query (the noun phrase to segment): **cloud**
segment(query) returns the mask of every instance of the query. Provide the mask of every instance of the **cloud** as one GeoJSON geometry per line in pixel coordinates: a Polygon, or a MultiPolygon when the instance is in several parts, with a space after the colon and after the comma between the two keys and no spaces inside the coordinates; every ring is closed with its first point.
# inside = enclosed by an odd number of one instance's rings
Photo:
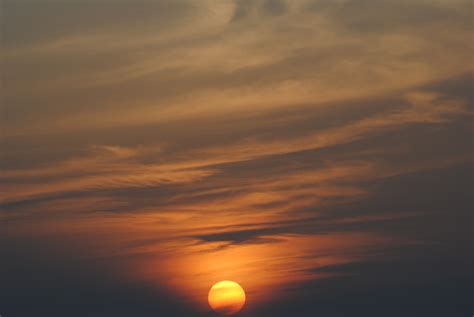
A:
{"type": "Polygon", "coordinates": [[[141,7],[129,4],[113,5],[104,1],[91,13],[93,6],[64,3],[61,7],[46,3],[29,6],[25,3],[8,2],[6,9],[10,18],[25,12],[38,12],[27,21],[23,18],[6,20],[7,37],[22,38],[18,33],[29,23],[39,24],[41,20],[47,21],[44,27],[37,27],[29,36],[39,33],[36,40],[25,38],[28,45],[9,44],[4,54],[8,82],[5,97],[9,115],[7,135],[69,130],[163,122],[177,119],[201,117],[213,113],[238,115],[253,109],[269,113],[277,107],[286,108],[293,104],[310,104],[368,97],[450,77],[465,70],[472,51],[469,40],[469,9],[466,3],[384,2],[323,2],[324,10],[308,11],[303,2],[292,4],[280,1],[234,2],[205,2],[197,7],[193,2],[179,1],[171,3],[159,2],[141,7]],[[237,15],[241,10],[258,13],[237,23],[230,23],[233,12],[237,15]],[[61,29],[53,26],[58,10],[64,17],[61,29]],[[364,23],[369,24],[366,28],[356,26],[364,23]],[[435,41],[431,34],[438,34],[435,41]],[[114,20],[114,14],[122,18],[114,20]],[[93,119],[99,116],[100,123],[93,119]]]}
{"type": "MultiPolygon", "coordinates": [[[[386,177],[421,169],[442,167],[461,162],[469,157],[464,140],[444,142],[444,136],[438,139],[443,148],[457,146],[452,154],[438,152],[439,158],[429,158],[429,163],[408,162],[395,168],[390,157],[380,157],[388,163],[376,160],[386,149],[382,139],[408,129],[424,129],[430,132],[431,126],[436,125],[454,133],[450,126],[470,117],[469,94],[450,95],[449,91],[442,92],[437,84],[431,87],[416,88],[397,97],[388,96],[384,98],[337,103],[314,109],[308,108],[280,111],[261,119],[262,126],[246,126],[246,117],[229,126],[226,121],[204,121],[209,130],[201,130],[198,135],[184,123],[173,123],[156,131],[145,129],[132,139],[140,138],[143,145],[133,147],[122,145],[88,145],[88,138],[83,154],[45,165],[50,158],[46,154],[44,164],[26,169],[10,169],[2,177],[3,181],[17,186],[7,187],[5,203],[14,204],[23,200],[34,202],[52,199],[92,195],[121,196],[124,192],[143,200],[143,206],[184,205],[218,201],[236,196],[242,202],[231,208],[254,208],[265,205],[289,208],[296,203],[288,203],[288,197],[276,198],[271,192],[284,192],[302,205],[339,196],[362,197],[366,191],[357,186],[336,183],[341,180],[349,181],[358,177],[386,177]],[[168,199],[152,202],[139,192],[146,188],[150,195],[169,195],[168,199]],[[244,177],[254,177],[259,174],[259,181],[251,184],[244,177]],[[213,137],[215,129],[223,129],[219,137],[213,137]],[[252,198],[251,191],[263,193],[252,198]],[[162,138],[159,134],[176,138],[162,138]],[[311,194],[318,187],[318,195],[311,194]]],[[[415,149],[408,145],[399,144],[393,152],[399,155],[415,149]]],[[[417,146],[422,148],[426,139],[422,136],[417,146]]],[[[38,155],[34,155],[36,164],[43,159],[38,155]]],[[[438,146],[433,145],[425,150],[434,151],[438,146]]],[[[462,83],[467,77],[462,76],[458,81],[462,83]]],[[[84,146],[83,139],[78,139],[79,144],[84,146]]],[[[468,130],[458,130],[464,135],[468,130]]],[[[112,138],[114,142],[123,138],[112,138]]],[[[127,133],[117,132],[125,137],[127,133]]]]}

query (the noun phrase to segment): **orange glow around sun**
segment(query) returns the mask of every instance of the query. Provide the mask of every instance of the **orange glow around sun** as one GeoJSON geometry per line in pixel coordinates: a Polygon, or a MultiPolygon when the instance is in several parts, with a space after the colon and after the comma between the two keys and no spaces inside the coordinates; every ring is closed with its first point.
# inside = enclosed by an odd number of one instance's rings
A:
{"type": "Polygon", "coordinates": [[[234,314],[238,312],[242,309],[244,305],[246,300],[246,296],[244,291],[242,287],[238,284],[234,282],[230,281],[221,281],[212,286],[209,292],[208,297],[208,301],[211,308],[215,311],[220,314],[226,315],[230,315],[234,314]]]}

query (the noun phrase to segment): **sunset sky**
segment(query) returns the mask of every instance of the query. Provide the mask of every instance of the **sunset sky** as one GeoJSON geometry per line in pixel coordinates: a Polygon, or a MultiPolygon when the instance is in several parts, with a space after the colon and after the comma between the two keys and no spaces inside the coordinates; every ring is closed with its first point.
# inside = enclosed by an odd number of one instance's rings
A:
{"type": "Polygon", "coordinates": [[[239,282],[248,297],[244,309],[235,316],[250,317],[425,317],[458,317],[473,315],[473,107],[473,2],[469,0],[136,0],[0,0],[1,65],[0,109],[1,193],[0,226],[0,317],[217,317],[207,303],[208,290],[219,280],[239,282]]]}

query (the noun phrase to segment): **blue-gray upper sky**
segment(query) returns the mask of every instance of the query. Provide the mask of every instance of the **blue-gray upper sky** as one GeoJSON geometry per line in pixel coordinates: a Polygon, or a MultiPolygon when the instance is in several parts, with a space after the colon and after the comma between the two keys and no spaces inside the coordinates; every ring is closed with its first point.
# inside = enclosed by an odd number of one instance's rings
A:
{"type": "Polygon", "coordinates": [[[472,316],[472,154],[473,75],[472,2],[461,0],[301,0],[103,1],[55,0],[4,0],[0,2],[1,60],[1,160],[2,208],[0,212],[0,314],[6,317],[55,316],[214,316],[207,304],[207,291],[218,280],[235,280],[247,291],[247,304],[239,316],[472,316]]]}

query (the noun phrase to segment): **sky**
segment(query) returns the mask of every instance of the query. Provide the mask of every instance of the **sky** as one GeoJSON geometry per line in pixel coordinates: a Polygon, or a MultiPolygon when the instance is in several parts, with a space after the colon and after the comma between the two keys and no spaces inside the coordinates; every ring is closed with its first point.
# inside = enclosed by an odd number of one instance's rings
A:
{"type": "Polygon", "coordinates": [[[471,316],[473,312],[472,230],[473,184],[473,3],[468,0],[159,0],[155,1],[107,0],[0,0],[1,66],[0,106],[1,188],[0,231],[0,313],[1,317],[58,316],[119,317],[194,317],[217,316],[206,303],[210,286],[221,280],[234,280],[245,289],[247,301],[241,317],[444,316],[471,316]]]}

